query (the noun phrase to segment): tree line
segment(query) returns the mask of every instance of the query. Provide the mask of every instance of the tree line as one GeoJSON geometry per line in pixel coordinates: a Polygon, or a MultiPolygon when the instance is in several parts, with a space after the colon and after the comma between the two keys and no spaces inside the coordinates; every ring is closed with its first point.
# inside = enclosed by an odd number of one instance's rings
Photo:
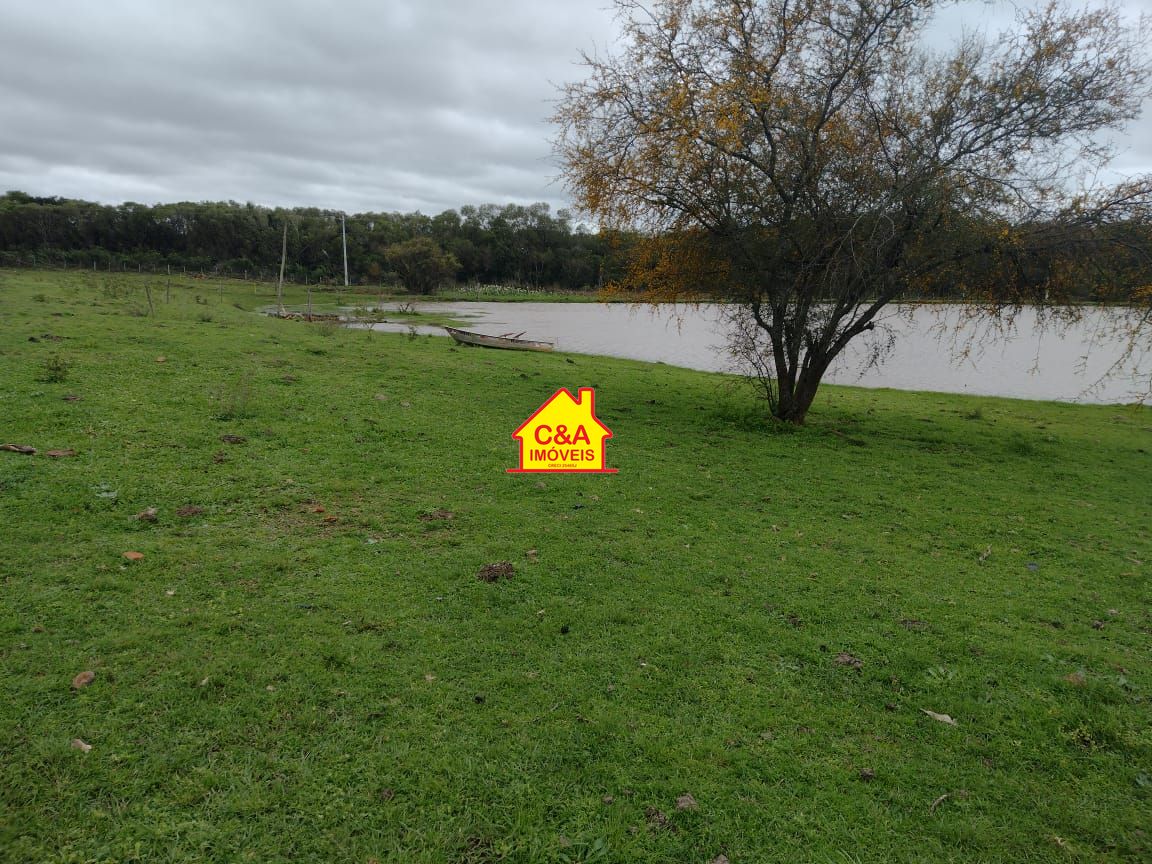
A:
{"type": "MultiPolygon", "coordinates": [[[[300,282],[343,283],[342,213],[314,208],[271,208],[235,201],[145,205],[131,202],[113,205],[12,191],[0,196],[0,266],[60,267],[160,271],[169,268],[254,279],[274,279],[278,275],[284,229],[287,224],[287,279],[300,282]]],[[[442,280],[580,291],[598,288],[617,256],[607,236],[584,229],[565,209],[553,213],[547,203],[467,206],[430,216],[419,213],[361,213],[344,216],[351,284],[376,285],[398,282],[424,294],[442,280]]]]}
{"type": "MultiPolygon", "coordinates": [[[[724,297],[726,275],[702,263],[714,260],[699,248],[701,237],[690,228],[659,231],[589,231],[563,209],[553,214],[547,204],[539,204],[466,206],[431,216],[418,213],[364,213],[345,216],[350,283],[364,286],[399,285],[415,293],[429,293],[444,283],[479,283],[579,291],[615,286],[652,298],[724,297]]],[[[343,284],[341,213],[313,208],[270,208],[233,202],[111,205],[12,191],[0,196],[0,267],[45,267],[199,273],[269,281],[278,277],[284,225],[288,224],[286,279],[304,284],[343,284]]],[[[1126,220],[1082,226],[1074,236],[1042,221],[1013,227],[1013,236],[1049,237],[1047,243],[1005,244],[1003,222],[953,211],[917,241],[942,263],[905,292],[905,299],[972,300],[974,285],[1029,285],[1046,293],[1059,283],[1061,299],[1076,301],[1123,300],[1135,273],[1146,272],[1152,232],[1147,222],[1126,220]],[[1065,266],[1070,255],[1080,263],[1076,269],[1065,266]]],[[[763,244],[784,246],[782,238],[763,235],[763,244]]],[[[814,290],[815,299],[828,299],[832,293],[814,290]]]]}

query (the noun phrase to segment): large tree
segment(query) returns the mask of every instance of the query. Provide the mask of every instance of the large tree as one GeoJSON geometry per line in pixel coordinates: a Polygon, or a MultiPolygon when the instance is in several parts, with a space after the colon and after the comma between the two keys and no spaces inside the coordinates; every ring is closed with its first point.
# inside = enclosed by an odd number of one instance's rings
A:
{"type": "Polygon", "coordinates": [[[1148,222],[1152,182],[1142,177],[1105,190],[1083,184],[1110,156],[1101,136],[1138,116],[1149,74],[1138,29],[1126,27],[1115,7],[1073,10],[1054,4],[1018,14],[1016,29],[990,38],[974,33],[959,36],[947,51],[931,50],[923,34],[939,4],[930,0],[655,0],[652,5],[615,0],[624,31],[618,53],[584,57],[588,76],[565,87],[555,118],[561,128],[556,147],[578,205],[606,228],[639,230],[631,278],[664,298],[683,290],[729,300],[745,353],[757,366],[774,416],[802,424],[824,374],[846,345],[872,327],[884,306],[945,280],[988,309],[1060,297],[1062,289],[1088,281],[1130,298],[1149,282],[1146,249],[1131,257],[1137,267],[1106,279],[1077,263],[1100,260],[1100,245],[1127,242],[1133,224],[1148,222]]]}
{"type": "Polygon", "coordinates": [[[385,251],[385,257],[389,265],[395,272],[406,289],[411,293],[431,294],[441,282],[454,276],[459,269],[459,263],[453,255],[443,250],[437,242],[429,237],[417,237],[388,247],[385,251]]]}

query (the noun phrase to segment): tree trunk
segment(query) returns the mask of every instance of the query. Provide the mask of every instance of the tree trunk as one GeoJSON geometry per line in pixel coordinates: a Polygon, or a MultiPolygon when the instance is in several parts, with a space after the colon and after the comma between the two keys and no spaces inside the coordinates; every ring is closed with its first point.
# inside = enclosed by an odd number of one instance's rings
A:
{"type": "Polygon", "coordinates": [[[786,421],[798,426],[804,424],[808,412],[813,402],[820,383],[819,377],[815,376],[802,376],[797,385],[792,408],[792,412],[786,421]]]}
{"type": "Polygon", "coordinates": [[[806,379],[797,383],[792,392],[782,391],[776,408],[773,414],[778,420],[798,426],[803,425],[819,386],[819,381],[806,379]]]}
{"type": "Polygon", "coordinates": [[[808,412],[814,400],[824,373],[831,360],[810,361],[809,365],[797,374],[796,370],[777,369],[778,398],[773,414],[778,420],[799,426],[804,424],[808,412]]]}

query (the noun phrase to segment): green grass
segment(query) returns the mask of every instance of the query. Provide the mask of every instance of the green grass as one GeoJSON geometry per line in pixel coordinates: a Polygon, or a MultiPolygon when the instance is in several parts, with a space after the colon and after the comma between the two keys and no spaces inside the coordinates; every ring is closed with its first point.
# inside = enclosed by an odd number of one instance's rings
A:
{"type": "Polygon", "coordinates": [[[150,315],[140,279],[0,272],[0,442],[36,445],[39,455],[0,454],[0,860],[16,862],[234,861],[465,862],[744,862],[1138,861],[1152,856],[1152,626],[1148,566],[1152,551],[1152,411],[838,388],[823,390],[806,429],[780,431],[761,424],[750,396],[716,375],[600,358],[455,349],[448,339],[372,334],[264,318],[247,311],[269,303],[267,285],[177,283],[150,315]],[[616,475],[515,475],[514,428],[558,387],[594,386],[616,475]],[[485,563],[512,561],[515,578],[488,585],[475,577],[485,563]],[[84,669],[96,679],[77,692],[69,684],[84,669]],[[955,727],[931,719],[921,708],[955,717],[955,727]],[[675,809],[686,792],[699,809],[675,809]],[[154,524],[133,516],[155,506],[154,524]]]}

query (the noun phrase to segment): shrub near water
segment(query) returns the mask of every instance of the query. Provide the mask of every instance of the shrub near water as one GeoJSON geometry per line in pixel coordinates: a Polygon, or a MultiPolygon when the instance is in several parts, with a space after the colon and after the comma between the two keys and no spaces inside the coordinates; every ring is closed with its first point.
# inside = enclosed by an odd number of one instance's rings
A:
{"type": "Polygon", "coordinates": [[[755,420],[754,404],[712,375],[610,359],[456,349],[448,339],[333,331],[241,312],[270,302],[267,286],[174,281],[171,300],[147,318],[130,317],[142,288],[126,278],[112,297],[78,276],[0,273],[7,318],[0,336],[0,439],[41,449],[35,457],[0,451],[0,635],[0,859],[11,861],[168,861],[640,862],[1146,860],[1152,788],[1148,587],[1150,411],[828,388],[804,428],[777,435],[755,420]],[[615,432],[606,452],[617,476],[516,476],[513,430],[558,387],[596,386],[597,415],[615,432]],[[39,380],[56,344],[27,337],[59,334],[77,362],[66,384],[39,380]],[[224,411],[219,397],[240,380],[249,388],[245,411],[224,411]]]}

